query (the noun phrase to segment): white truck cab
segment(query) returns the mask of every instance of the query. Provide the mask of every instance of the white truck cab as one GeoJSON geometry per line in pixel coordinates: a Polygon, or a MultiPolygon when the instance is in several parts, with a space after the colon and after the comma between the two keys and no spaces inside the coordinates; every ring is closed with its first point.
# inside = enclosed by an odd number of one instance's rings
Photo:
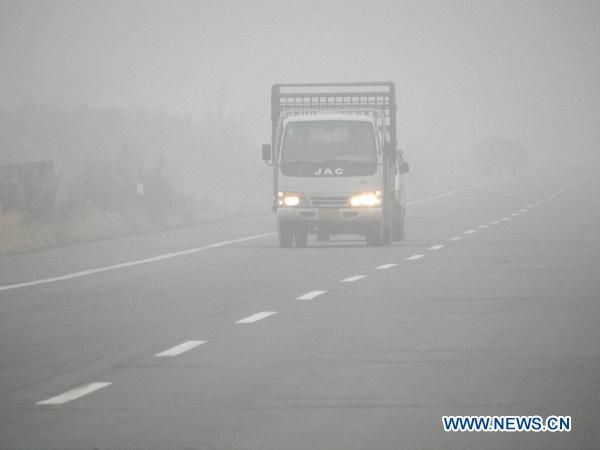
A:
{"type": "Polygon", "coordinates": [[[281,247],[306,246],[308,235],[315,233],[319,241],[328,240],[332,234],[357,234],[365,236],[367,244],[373,246],[403,238],[404,206],[402,189],[398,179],[403,169],[391,139],[395,137],[395,113],[390,117],[390,98],[393,99],[393,84],[385,83],[371,93],[371,101],[359,106],[347,100],[348,95],[356,97],[356,92],[347,93],[345,88],[352,86],[367,86],[362,84],[278,85],[273,86],[272,109],[273,129],[272,144],[263,145],[263,159],[273,164],[274,207],[277,218],[279,241],[281,247]],[[319,88],[339,88],[334,92],[306,92],[306,88],[313,90],[319,88]],[[379,109],[375,100],[379,96],[383,98],[379,109]]]}

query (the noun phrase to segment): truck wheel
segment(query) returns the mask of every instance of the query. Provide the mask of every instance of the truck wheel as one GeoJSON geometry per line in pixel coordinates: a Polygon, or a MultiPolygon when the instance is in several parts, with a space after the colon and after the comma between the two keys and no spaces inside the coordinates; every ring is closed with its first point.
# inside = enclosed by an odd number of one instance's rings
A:
{"type": "Polygon", "coordinates": [[[317,241],[320,242],[325,242],[330,240],[330,236],[329,233],[323,232],[319,230],[317,232],[317,241]]]}
{"type": "Polygon", "coordinates": [[[292,234],[294,235],[294,239],[296,246],[302,248],[306,247],[307,243],[308,236],[307,232],[303,231],[296,231],[292,234]]]}
{"type": "Polygon", "coordinates": [[[281,248],[291,248],[293,241],[293,230],[288,224],[280,223],[278,225],[278,232],[279,244],[281,248]]]}
{"type": "Polygon", "coordinates": [[[382,237],[382,241],[383,245],[391,245],[393,236],[393,224],[391,223],[386,223],[383,227],[382,233],[383,233],[382,237]]]}
{"type": "Polygon", "coordinates": [[[393,228],[393,241],[403,241],[405,237],[405,211],[399,207],[394,207],[393,228]]]}
{"type": "Polygon", "coordinates": [[[376,247],[381,245],[383,240],[383,233],[382,226],[378,224],[367,231],[366,236],[365,234],[366,245],[370,247],[376,247]]]}

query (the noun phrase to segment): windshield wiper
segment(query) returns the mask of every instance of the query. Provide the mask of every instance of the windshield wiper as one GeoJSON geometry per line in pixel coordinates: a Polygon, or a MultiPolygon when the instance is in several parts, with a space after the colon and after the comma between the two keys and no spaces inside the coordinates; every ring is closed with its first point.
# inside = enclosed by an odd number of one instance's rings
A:
{"type": "Polygon", "coordinates": [[[281,162],[282,165],[291,164],[304,164],[304,165],[308,164],[312,165],[321,163],[320,161],[312,160],[285,160],[281,162]]]}
{"type": "Polygon", "coordinates": [[[290,164],[318,165],[325,165],[348,164],[376,164],[376,161],[360,161],[344,159],[332,159],[330,160],[292,160],[282,161],[281,165],[290,164]]]}
{"type": "Polygon", "coordinates": [[[320,161],[321,164],[337,164],[341,163],[348,164],[373,164],[376,162],[374,161],[369,161],[365,160],[361,161],[345,159],[335,159],[331,160],[328,160],[320,161]]]}

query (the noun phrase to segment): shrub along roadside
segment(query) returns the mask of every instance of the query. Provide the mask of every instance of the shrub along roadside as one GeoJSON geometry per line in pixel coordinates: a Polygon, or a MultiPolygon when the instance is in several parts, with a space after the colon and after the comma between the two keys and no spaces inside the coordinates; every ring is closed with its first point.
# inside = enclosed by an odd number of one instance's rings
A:
{"type": "Polygon", "coordinates": [[[164,159],[144,179],[144,183],[131,176],[130,169],[118,159],[112,164],[85,164],[82,170],[68,180],[46,170],[30,170],[35,164],[3,166],[4,177],[0,181],[1,202],[0,219],[0,254],[7,254],[133,234],[149,232],[190,225],[197,220],[196,215],[199,205],[192,203],[192,199],[176,191],[163,173],[164,159]]]}
{"type": "Polygon", "coordinates": [[[73,110],[58,109],[40,105],[26,105],[15,110],[0,110],[0,255],[132,234],[144,233],[192,225],[209,217],[220,217],[256,209],[268,209],[270,203],[264,169],[251,149],[240,120],[213,114],[199,120],[167,114],[159,110],[130,113],[112,108],[81,107],[73,110]]]}

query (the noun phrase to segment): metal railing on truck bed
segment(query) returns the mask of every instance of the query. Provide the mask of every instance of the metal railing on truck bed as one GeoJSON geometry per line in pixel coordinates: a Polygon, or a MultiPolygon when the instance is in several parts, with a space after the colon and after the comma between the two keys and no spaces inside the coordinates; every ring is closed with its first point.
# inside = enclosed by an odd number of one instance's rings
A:
{"type": "Polygon", "coordinates": [[[395,86],[393,82],[353,82],[349,83],[311,83],[289,84],[276,84],[272,86],[271,99],[272,143],[275,148],[281,118],[289,114],[329,112],[341,112],[366,113],[375,111],[381,121],[379,125],[382,142],[390,142],[395,149],[396,143],[396,111],[395,86]]]}

